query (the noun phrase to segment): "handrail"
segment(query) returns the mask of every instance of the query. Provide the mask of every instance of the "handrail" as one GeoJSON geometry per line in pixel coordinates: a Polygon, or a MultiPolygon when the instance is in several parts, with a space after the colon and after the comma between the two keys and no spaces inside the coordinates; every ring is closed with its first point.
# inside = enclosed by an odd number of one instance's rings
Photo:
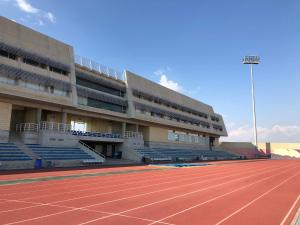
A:
{"type": "Polygon", "coordinates": [[[40,129],[39,128],[38,124],[34,123],[23,123],[19,124],[16,124],[16,132],[36,132],[40,129]]]}
{"type": "Polygon", "coordinates": [[[52,122],[42,121],[37,125],[39,125],[39,129],[42,130],[53,130],[65,132],[70,132],[71,130],[71,125],[69,124],[60,123],[52,122]]]}
{"type": "Polygon", "coordinates": [[[38,123],[25,123],[17,124],[16,127],[16,132],[37,132],[40,130],[52,130],[66,132],[70,132],[71,130],[71,125],[62,123],[50,122],[44,121],[42,121],[38,123]]]}
{"type": "Polygon", "coordinates": [[[127,138],[132,138],[143,139],[143,134],[141,132],[127,131],[124,133],[124,138],[129,139],[127,138]]]}
{"type": "Polygon", "coordinates": [[[75,55],[75,63],[83,67],[89,68],[88,69],[96,71],[100,73],[118,80],[124,81],[124,71],[123,73],[115,70],[111,68],[100,64],[91,60],[91,59],[79,56],[80,55],[75,55]]]}
{"type": "Polygon", "coordinates": [[[98,152],[94,149],[88,145],[81,141],[77,142],[82,145],[92,151],[100,156],[105,159],[105,157],[102,153],[98,152]]]}

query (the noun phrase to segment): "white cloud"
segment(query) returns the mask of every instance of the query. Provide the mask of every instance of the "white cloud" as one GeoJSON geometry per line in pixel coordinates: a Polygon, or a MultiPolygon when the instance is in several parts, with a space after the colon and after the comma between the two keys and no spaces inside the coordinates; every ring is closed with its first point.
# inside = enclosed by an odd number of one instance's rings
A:
{"type": "Polygon", "coordinates": [[[17,6],[23,11],[29,13],[35,14],[39,13],[40,10],[34,7],[29,3],[25,0],[16,0],[17,6]]]}
{"type": "Polygon", "coordinates": [[[55,23],[56,22],[56,18],[55,17],[51,12],[47,12],[45,15],[45,16],[50,22],[55,23]]]}
{"type": "Polygon", "coordinates": [[[159,84],[163,86],[178,92],[183,92],[183,88],[176,82],[169,79],[168,79],[167,75],[163,74],[160,77],[160,79],[159,84]]]}
{"type": "Polygon", "coordinates": [[[25,22],[24,17],[26,17],[26,23],[28,23],[32,25],[38,25],[42,26],[46,24],[47,22],[50,23],[56,23],[56,18],[53,13],[46,11],[43,10],[33,6],[34,5],[30,4],[28,0],[0,0],[1,1],[10,4],[14,4],[12,5],[20,9],[25,15],[20,18],[20,21],[25,22]]]}
{"type": "MultiPolygon", "coordinates": [[[[257,128],[258,136],[258,141],[261,142],[300,142],[300,126],[294,125],[281,125],[277,124],[270,127],[259,127],[257,128]]],[[[222,138],[222,141],[235,141],[252,142],[253,140],[253,129],[251,126],[247,125],[241,126],[237,126],[233,123],[228,123],[230,124],[226,126],[228,130],[228,137],[222,138]]]]}

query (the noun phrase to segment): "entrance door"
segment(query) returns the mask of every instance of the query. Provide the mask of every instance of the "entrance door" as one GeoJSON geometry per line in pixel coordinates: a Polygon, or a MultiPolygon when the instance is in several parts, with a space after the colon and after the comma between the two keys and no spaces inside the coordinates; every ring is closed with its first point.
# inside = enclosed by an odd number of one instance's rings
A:
{"type": "Polygon", "coordinates": [[[215,138],[213,137],[209,137],[209,148],[211,151],[214,145],[215,138]]]}

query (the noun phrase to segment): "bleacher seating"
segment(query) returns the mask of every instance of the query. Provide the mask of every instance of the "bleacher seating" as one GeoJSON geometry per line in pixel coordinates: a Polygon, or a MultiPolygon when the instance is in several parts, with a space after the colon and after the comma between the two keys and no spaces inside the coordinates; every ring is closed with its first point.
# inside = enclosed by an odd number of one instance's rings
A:
{"type": "Polygon", "coordinates": [[[58,147],[50,146],[52,147],[43,146],[36,144],[28,144],[27,146],[32,149],[34,153],[38,155],[41,159],[48,160],[82,160],[91,159],[95,160],[95,158],[91,156],[79,148],[77,147],[58,147]]]}
{"type": "Polygon", "coordinates": [[[137,149],[136,151],[141,155],[144,157],[149,159],[153,161],[171,161],[172,159],[171,157],[167,157],[163,155],[152,149],[137,149]]]}
{"type": "Polygon", "coordinates": [[[28,156],[15,145],[16,144],[10,143],[0,143],[0,161],[18,161],[33,160],[28,156]]]}
{"type": "Polygon", "coordinates": [[[154,161],[158,161],[160,159],[168,159],[171,161],[190,161],[206,159],[209,160],[218,160],[235,159],[239,157],[237,156],[229,153],[225,151],[217,150],[218,151],[202,150],[180,149],[174,149],[152,148],[147,148],[145,149],[137,149],[136,151],[144,157],[148,158],[154,161]],[[157,159],[158,160],[153,160],[153,159],[157,159]]]}
{"type": "Polygon", "coordinates": [[[81,136],[97,137],[110,138],[122,138],[121,134],[113,133],[107,133],[93,132],[89,132],[75,131],[71,131],[72,133],[72,135],[81,136]]]}

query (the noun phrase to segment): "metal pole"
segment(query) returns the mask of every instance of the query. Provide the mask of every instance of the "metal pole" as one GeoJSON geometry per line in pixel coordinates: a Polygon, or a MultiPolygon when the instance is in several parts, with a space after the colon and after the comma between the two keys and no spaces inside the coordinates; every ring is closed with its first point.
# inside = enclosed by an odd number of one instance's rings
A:
{"type": "Polygon", "coordinates": [[[257,146],[257,133],[256,116],[256,109],[255,100],[254,85],[253,68],[253,64],[250,64],[251,73],[251,77],[252,91],[252,103],[253,115],[254,135],[255,146],[257,146]]]}

